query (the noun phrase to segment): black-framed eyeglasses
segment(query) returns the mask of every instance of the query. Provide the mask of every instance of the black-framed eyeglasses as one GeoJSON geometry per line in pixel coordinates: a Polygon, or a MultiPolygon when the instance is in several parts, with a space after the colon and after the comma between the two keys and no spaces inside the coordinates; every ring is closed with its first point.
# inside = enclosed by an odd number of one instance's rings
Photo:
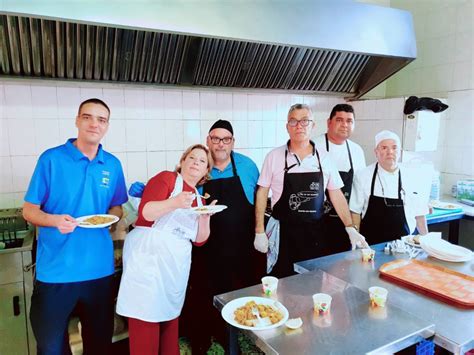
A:
{"type": "Polygon", "coordinates": [[[288,125],[292,127],[296,127],[299,123],[301,127],[307,127],[313,120],[306,119],[298,120],[293,118],[289,120],[288,121],[288,125]]]}
{"type": "Polygon", "coordinates": [[[221,138],[214,136],[210,136],[210,139],[213,144],[218,144],[222,141],[223,143],[227,145],[231,143],[233,141],[233,137],[227,137],[221,138]]]}

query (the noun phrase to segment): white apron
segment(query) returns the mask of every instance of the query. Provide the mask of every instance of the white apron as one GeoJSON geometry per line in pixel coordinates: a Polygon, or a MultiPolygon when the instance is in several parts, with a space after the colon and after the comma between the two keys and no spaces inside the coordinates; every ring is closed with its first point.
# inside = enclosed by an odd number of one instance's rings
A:
{"type": "MultiPolygon", "coordinates": [[[[171,320],[179,316],[183,306],[190,269],[192,244],[198,233],[198,215],[188,209],[177,209],[157,219],[152,227],[137,227],[126,236],[123,252],[123,272],[117,302],[116,312],[123,316],[130,317],[150,322],[159,322],[171,320]]],[[[171,193],[170,198],[175,196],[183,190],[183,178],[178,174],[173,192],[171,193]]],[[[198,206],[202,206],[201,198],[197,198],[198,206]]]]}

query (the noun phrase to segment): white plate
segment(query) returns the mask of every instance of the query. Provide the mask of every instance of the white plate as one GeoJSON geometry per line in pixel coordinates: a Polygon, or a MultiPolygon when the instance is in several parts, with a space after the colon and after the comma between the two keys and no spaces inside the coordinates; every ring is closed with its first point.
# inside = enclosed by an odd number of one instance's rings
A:
{"type": "Polygon", "coordinates": [[[461,208],[463,207],[459,205],[454,203],[450,203],[438,201],[433,201],[432,203],[431,201],[431,206],[436,209],[449,210],[463,209],[461,208]]]}
{"type": "Polygon", "coordinates": [[[206,205],[208,206],[197,207],[193,207],[192,210],[198,214],[206,214],[217,213],[222,211],[226,209],[228,207],[225,205],[206,205]]]}
{"type": "Polygon", "coordinates": [[[420,242],[423,249],[430,255],[441,260],[452,262],[463,262],[471,260],[473,256],[473,252],[468,249],[448,242],[442,239],[438,239],[428,238],[424,236],[420,238],[420,242]]]}
{"type": "Polygon", "coordinates": [[[120,219],[117,216],[108,214],[94,214],[96,215],[92,215],[84,216],[76,218],[76,220],[79,224],[78,226],[84,228],[102,228],[107,227],[118,221],[120,219]],[[88,224],[84,221],[88,219],[89,218],[94,217],[96,216],[113,218],[113,220],[109,222],[100,224],[88,224]],[[84,223],[85,224],[80,224],[82,223],[84,223]]]}
{"type": "Polygon", "coordinates": [[[280,326],[284,324],[288,320],[289,314],[287,309],[279,302],[269,298],[259,297],[242,297],[231,301],[224,306],[221,312],[222,316],[226,322],[236,327],[241,329],[254,330],[263,330],[272,329],[280,326]],[[268,305],[272,307],[282,313],[283,317],[278,323],[258,327],[254,327],[242,325],[235,321],[234,311],[238,308],[243,306],[250,301],[256,302],[257,304],[268,305]]]}
{"type": "Polygon", "coordinates": [[[413,247],[422,249],[420,244],[416,244],[413,240],[414,235],[409,235],[405,236],[402,236],[401,239],[403,241],[408,245],[412,246],[413,247]]]}

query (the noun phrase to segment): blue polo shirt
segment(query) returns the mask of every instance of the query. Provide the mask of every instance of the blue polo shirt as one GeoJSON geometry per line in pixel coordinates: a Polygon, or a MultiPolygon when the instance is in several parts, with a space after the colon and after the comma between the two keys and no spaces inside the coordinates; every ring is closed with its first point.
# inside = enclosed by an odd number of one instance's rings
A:
{"type": "MultiPolygon", "coordinates": [[[[103,150],[100,144],[96,158],[91,161],[85,156],[73,145],[74,139],[69,139],[65,144],[45,151],[39,158],[25,198],[27,202],[41,206],[41,210],[50,214],[67,214],[75,218],[82,216],[96,214],[105,214],[112,207],[121,205],[127,201],[127,195],[125,181],[120,161],[113,155],[103,150]]],[[[71,233],[62,235],[56,227],[39,227],[36,267],[38,280],[51,283],[63,283],[92,280],[111,275],[114,271],[113,254],[113,244],[108,228],[88,229],[78,227],[71,233]]]]}
{"type": "MultiPolygon", "coordinates": [[[[257,183],[259,176],[259,171],[255,163],[248,157],[239,153],[233,151],[234,159],[236,165],[237,173],[240,178],[246,196],[250,204],[254,205],[255,194],[256,190],[257,183]]],[[[213,180],[218,179],[224,178],[228,178],[233,176],[232,165],[233,164],[229,163],[226,168],[222,171],[214,167],[211,172],[211,176],[213,180]]],[[[202,186],[199,190],[202,191],[202,186]]]]}

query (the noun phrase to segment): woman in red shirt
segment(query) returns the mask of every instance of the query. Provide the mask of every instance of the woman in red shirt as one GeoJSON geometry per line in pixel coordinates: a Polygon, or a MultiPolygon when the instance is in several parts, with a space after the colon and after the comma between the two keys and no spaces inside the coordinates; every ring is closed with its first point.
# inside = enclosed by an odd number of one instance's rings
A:
{"type": "Polygon", "coordinates": [[[139,208],[139,215],[135,228],[126,236],[123,254],[123,273],[117,303],[117,313],[129,318],[130,351],[132,355],[161,354],[179,354],[178,335],[178,320],[184,301],[191,263],[191,253],[192,245],[203,245],[209,236],[209,226],[210,214],[198,214],[190,207],[198,207],[203,205],[195,186],[205,183],[209,177],[213,162],[209,151],[205,146],[198,144],[190,147],[185,151],[175,172],[163,171],[152,178],[146,185],[139,208]]]}

